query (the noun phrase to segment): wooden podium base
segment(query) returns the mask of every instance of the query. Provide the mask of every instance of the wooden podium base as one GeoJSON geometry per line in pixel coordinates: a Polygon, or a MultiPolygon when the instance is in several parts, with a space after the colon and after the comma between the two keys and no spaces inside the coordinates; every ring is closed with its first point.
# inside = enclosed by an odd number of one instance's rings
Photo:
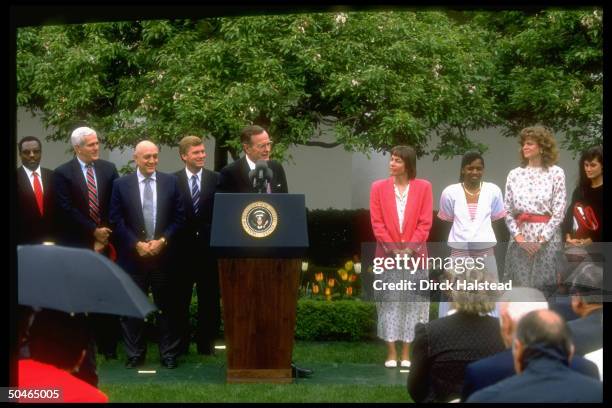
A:
{"type": "Polygon", "coordinates": [[[224,327],[227,356],[227,374],[226,379],[228,383],[252,383],[261,382],[292,383],[291,362],[296,315],[296,306],[301,264],[301,259],[243,258],[236,259],[219,259],[220,286],[223,304],[224,327]]]}

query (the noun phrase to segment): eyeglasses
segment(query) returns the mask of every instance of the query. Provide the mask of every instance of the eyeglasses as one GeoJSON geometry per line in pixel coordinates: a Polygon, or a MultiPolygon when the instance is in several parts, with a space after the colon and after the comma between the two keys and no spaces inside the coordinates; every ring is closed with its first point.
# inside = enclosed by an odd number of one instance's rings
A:
{"type": "Polygon", "coordinates": [[[258,149],[264,149],[266,147],[272,148],[273,142],[271,141],[267,143],[258,144],[253,147],[256,147],[258,149]]]}

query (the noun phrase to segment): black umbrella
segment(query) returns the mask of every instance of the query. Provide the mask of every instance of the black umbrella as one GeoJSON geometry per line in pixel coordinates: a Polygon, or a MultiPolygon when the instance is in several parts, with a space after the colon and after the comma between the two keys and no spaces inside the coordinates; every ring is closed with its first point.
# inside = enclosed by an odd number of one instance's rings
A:
{"type": "Polygon", "coordinates": [[[17,247],[18,261],[18,304],[51,309],[72,313],[101,313],[143,318],[156,309],[143,292],[121,268],[107,258],[89,249],[72,248],[52,245],[26,245],[17,247]]]}

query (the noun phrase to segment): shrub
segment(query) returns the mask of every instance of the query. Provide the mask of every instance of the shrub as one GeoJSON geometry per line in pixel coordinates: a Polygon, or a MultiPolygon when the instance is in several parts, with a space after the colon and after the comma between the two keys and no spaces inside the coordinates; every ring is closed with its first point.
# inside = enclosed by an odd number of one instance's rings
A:
{"type": "Polygon", "coordinates": [[[335,340],[355,341],[375,338],[376,320],[375,304],[358,300],[338,300],[333,302],[322,300],[300,299],[297,305],[297,312],[295,336],[296,340],[320,341],[335,340]]]}

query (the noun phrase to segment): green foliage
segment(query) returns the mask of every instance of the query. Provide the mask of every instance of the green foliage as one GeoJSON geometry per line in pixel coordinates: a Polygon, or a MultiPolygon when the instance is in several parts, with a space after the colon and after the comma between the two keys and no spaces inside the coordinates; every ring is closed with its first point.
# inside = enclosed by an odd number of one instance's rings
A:
{"type": "Polygon", "coordinates": [[[492,90],[492,95],[506,135],[514,137],[521,128],[538,122],[566,135],[562,144],[571,151],[578,152],[586,147],[602,141],[603,91],[603,10],[596,8],[564,10],[547,9],[536,13],[510,12],[498,12],[478,13],[474,19],[474,23],[496,31],[496,49],[493,56],[496,68],[492,90]]]}
{"type": "Polygon", "coordinates": [[[376,310],[374,304],[357,300],[322,301],[306,299],[299,299],[297,307],[297,320],[295,334],[295,338],[299,340],[346,340],[355,341],[373,338],[375,334],[376,320],[376,310]]]}
{"type": "Polygon", "coordinates": [[[130,146],[144,137],[172,146],[187,132],[215,138],[217,148],[239,151],[239,130],[248,122],[266,126],[276,143],[274,154],[281,158],[290,145],[314,145],[321,122],[330,123],[335,130],[335,143],[355,151],[383,150],[397,144],[412,144],[420,154],[427,153],[429,138],[436,133],[441,141],[431,149],[435,157],[456,155],[472,149],[486,150],[469,139],[468,132],[490,126],[502,126],[509,135],[524,125],[541,122],[567,134],[566,146],[576,151],[601,138],[603,71],[602,10],[592,8],[583,10],[546,10],[537,13],[509,12],[448,13],[429,11],[336,12],[211,18],[191,20],[117,22],[19,28],[17,39],[17,105],[42,110],[44,124],[58,128],[52,138],[66,141],[70,130],[83,121],[96,128],[108,148],[130,146]]]}

